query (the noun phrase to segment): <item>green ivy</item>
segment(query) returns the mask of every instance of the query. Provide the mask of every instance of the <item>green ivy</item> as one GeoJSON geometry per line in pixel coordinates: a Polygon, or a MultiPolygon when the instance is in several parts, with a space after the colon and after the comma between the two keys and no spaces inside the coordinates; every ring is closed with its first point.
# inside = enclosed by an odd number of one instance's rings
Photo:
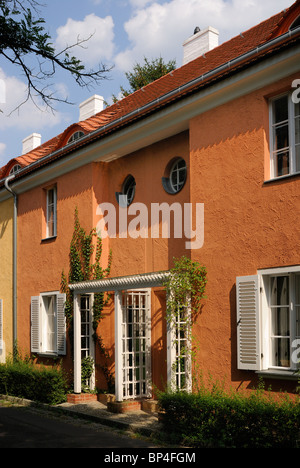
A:
{"type": "Polygon", "coordinates": [[[183,255],[180,259],[174,259],[174,267],[170,270],[170,274],[164,285],[166,289],[167,297],[167,320],[171,322],[177,319],[178,314],[184,309],[189,309],[190,324],[194,322],[199,311],[200,311],[202,299],[205,298],[205,292],[207,281],[207,272],[205,267],[197,262],[195,262],[183,255]]]}
{"type": "MultiPolygon", "coordinates": [[[[67,276],[63,271],[61,277],[61,291],[66,294],[65,312],[73,355],[73,292],[69,289],[69,284],[85,281],[101,279],[109,276],[111,268],[112,258],[112,253],[110,250],[109,254],[107,267],[104,270],[101,265],[101,257],[103,248],[101,239],[94,228],[87,234],[80,224],[79,219],[78,210],[76,206],[74,217],[74,230],[70,245],[69,262],[69,272],[67,276]],[[92,260],[95,253],[95,261],[92,260]]],[[[101,366],[110,387],[113,379],[108,370],[107,360],[109,359],[109,355],[106,351],[101,337],[97,335],[98,326],[103,317],[103,309],[110,299],[108,294],[105,298],[105,293],[96,293],[94,296],[93,309],[93,338],[95,342],[99,344],[100,352],[105,358],[105,365],[101,366]]]]}
{"type": "MultiPolygon", "coordinates": [[[[180,353],[176,358],[173,364],[173,371],[175,375],[179,369],[184,369],[187,356],[194,357],[194,351],[191,345],[192,341],[192,326],[197,316],[201,309],[201,304],[202,300],[205,296],[205,292],[207,280],[207,275],[206,268],[198,263],[193,261],[185,256],[178,259],[174,259],[174,268],[171,269],[168,278],[164,284],[167,293],[166,316],[167,321],[171,327],[175,330],[174,344],[177,348],[177,341],[179,337],[185,336],[187,345],[186,347],[180,346],[180,353]]],[[[180,383],[180,388],[185,387],[185,378],[180,383]]],[[[174,386],[176,379],[174,376],[174,386]]]]}

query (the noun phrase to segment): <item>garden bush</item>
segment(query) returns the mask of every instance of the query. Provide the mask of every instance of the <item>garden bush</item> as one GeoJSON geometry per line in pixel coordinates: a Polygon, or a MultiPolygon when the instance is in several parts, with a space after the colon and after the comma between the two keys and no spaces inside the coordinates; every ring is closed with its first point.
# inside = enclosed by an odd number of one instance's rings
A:
{"type": "Polygon", "coordinates": [[[193,447],[246,448],[300,448],[300,407],[299,398],[293,400],[285,396],[278,401],[259,391],[255,392],[249,396],[238,394],[228,395],[221,391],[202,391],[192,394],[184,392],[168,392],[160,393],[159,400],[161,419],[165,429],[174,443],[179,443],[193,447]]]}
{"type": "Polygon", "coordinates": [[[52,367],[36,366],[30,361],[17,359],[16,361],[10,360],[6,363],[0,365],[0,394],[8,395],[48,404],[52,405],[61,403],[66,401],[67,388],[67,384],[65,376],[62,370],[57,367],[52,367]]]}

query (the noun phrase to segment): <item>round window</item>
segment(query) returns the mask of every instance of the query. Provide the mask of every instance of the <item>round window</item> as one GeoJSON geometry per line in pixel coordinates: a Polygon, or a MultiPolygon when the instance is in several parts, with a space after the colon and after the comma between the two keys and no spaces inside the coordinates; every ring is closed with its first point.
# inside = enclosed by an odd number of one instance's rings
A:
{"type": "Polygon", "coordinates": [[[168,165],[166,171],[167,177],[162,178],[163,187],[168,193],[173,194],[178,193],[183,187],[185,183],[187,175],[187,169],[186,164],[184,159],[179,157],[172,160],[168,165]]]}
{"type": "Polygon", "coordinates": [[[116,193],[117,200],[120,206],[125,207],[125,206],[129,206],[132,202],[134,198],[136,185],[135,178],[131,175],[130,175],[126,177],[122,186],[122,191],[116,193]]]}

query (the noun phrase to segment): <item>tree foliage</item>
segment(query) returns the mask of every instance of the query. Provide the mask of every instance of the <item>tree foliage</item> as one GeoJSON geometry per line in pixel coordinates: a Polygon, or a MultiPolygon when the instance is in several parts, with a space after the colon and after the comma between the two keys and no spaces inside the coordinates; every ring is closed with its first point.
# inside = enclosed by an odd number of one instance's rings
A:
{"type": "MultiPolygon", "coordinates": [[[[144,63],[140,64],[139,63],[135,64],[132,71],[125,73],[127,79],[130,86],[129,90],[125,90],[121,85],[120,89],[122,96],[125,97],[140,89],[163,76],[172,71],[176,68],[176,60],[171,60],[167,63],[160,57],[155,59],[149,60],[144,56],[144,63]]],[[[118,100],[115,95],[113,97],[114,103],[118,100]]]]}
{"type": "Polygon", "coordinates": [[[49,82],[59,68],[71,74],[80,87],[88,86],[97,83],[104,78],[109,70],[105,65],[100,65],[97,70],[91,69],[87,70],[81,61],[70,53],[75,46],[80,46],[89,40],[91,36],[85,39],[80,40],[60,51],[56,51],[52,43],[52,39],[45,29],[45,21],[40,15],[38,9],[41,5],[35,0],[0,0],[0,56],[18,68],[25,77],[27,84],[27,93],[24,102],[31,99],[37,104],[37,96],[48,106],[52,109],[54,101],[68,101],[55,96],[49,82]]]}

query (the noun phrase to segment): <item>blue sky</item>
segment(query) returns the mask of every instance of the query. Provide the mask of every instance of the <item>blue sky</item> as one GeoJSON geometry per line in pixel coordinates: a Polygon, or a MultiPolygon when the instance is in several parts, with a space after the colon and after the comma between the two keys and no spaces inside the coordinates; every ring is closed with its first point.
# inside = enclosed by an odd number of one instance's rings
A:
{"type": "Polygon", "coordinates": [[[96,68],[99,63],[114,67],[107,77],[99,86],[88,89],[78,87],[70,75],[59,71],[51,81],[52,87],[59,97],[66,98],[75,105],[55,104],[55,112],[39,109],[30,101],[23,105],[16,111],[12,112],[24,99],[25,81],[16,68],[10,65],[0,55],[0,78],[5,84],[5,102],[0,103],[0,139],[0,167],[22,153],[22,140],[32,133],[41,133],[43,143],[61,132],[79,119],[79,104],[93,94],[98,94],[104,97],[105,101],[110,102],[112,94],[118,95],[121,85],[128,88],[125,72],[130,71],[135,63],[142,63],[144,58],[153,59],[160,56],[166,61],[175,59],[178,68],[182,63],[182,42],[192,35],[196,25],[203,29],[211,25],[219,30],[219,44],[290,6],[295,1],[285,0],[114,0],[41,0],[40,14],[46,21],[46,29],[50,34],[58,51],[68,44],[75,43],[78,36],[82,39],[92,36],[83,48],[74,49],[74,55],[78,56],[88,67],[96,68]]]}

